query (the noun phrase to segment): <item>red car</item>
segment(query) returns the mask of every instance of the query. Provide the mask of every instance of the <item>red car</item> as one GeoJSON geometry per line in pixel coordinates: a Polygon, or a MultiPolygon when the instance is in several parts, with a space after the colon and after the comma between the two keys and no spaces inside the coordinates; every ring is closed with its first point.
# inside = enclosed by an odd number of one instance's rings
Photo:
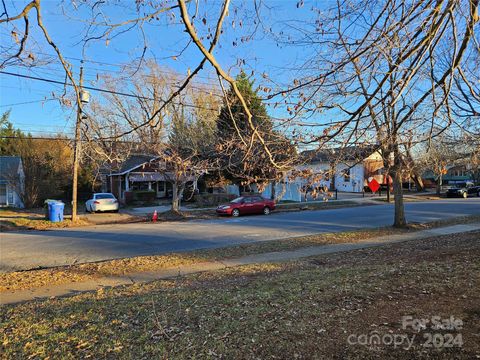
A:
{"type": "Polygon", "coordinates": [[[259,195],[251,195],[247,196],[242,196],[233,200],[227,205],[220,205],[216,210],[217,213],[221,215],[230,215],[236,217],[240,215],[247,214],[263,214],[268,215],[271,211],[275,209],[275,202],[272,200],[266,199],[259,195]]]}

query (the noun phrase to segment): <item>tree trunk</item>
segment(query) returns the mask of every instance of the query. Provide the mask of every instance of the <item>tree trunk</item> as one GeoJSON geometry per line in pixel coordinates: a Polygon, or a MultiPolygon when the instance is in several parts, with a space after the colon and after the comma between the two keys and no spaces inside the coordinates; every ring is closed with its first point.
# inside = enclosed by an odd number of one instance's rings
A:
{"type": "Polygon", "coordinates": [[[333,164],[330,164],[330,191],[335,191],[335,187],[336,185],[335,183],[336,167],[335,163],[331,163],[333,164]]]}
{"type": "Polygon", "coordinates": [[[424,190],[424,186],[422,178],[417,173],[413,173],[411,176],[411,177],[414,182],[416,187],[416,191],[419,192],[425,191],[424,190]]]}
{"type": "Polygon", "coordinates": [[[402,161],[397,144],[395,144],[393,153],[394,155],[394,165],[392,170],[393,178],[394,208],[394,227],[405,227],[407,223],[406,221],[404,203],[403,195],[402,172],[402,161]]]}
{"type": "Polygon", "coordinates": [[[271,200],[275,200],[276,192],[276,182],[274,179],[271,183],[271,197],[270,195],[271,200]]]}
{"type": "Polygon", "coordinates": [[[179,212],[180,208],[180,201],[178,184],[175,182],[173,182],[172,185],[172,196],[171,211],[174,212],[179,212]]]}
{"type": "Polygon", "coordinates": [[[406,222],[404,204],[402,184],[402,178],[400,169],[393,172],[393,182],[394,204],[395,211],[394,218],[394,222],[393,227],[405,227],[407,223],[406,222]]]}
{"type": "Polygon", "coordinates": [[[438,195],[442,194],[441,193],[441,188],[443,184],[443,176],[440,174],[437,180],[436,193],[438,195]]]}
{"type": "Polygon", "coordinates": [[[386,199],[389,204],[391,202],[390,195],[390,172],[388,172],[386,178],[386,184],[387,190],[386,188],[387,193],[387,197],[386,199]]]}

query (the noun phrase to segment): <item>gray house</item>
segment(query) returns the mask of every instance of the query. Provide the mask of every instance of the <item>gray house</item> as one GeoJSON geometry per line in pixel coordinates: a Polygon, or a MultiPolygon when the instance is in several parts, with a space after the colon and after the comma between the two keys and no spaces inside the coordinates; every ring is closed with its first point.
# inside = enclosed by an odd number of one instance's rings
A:
{"type": "Polygon", "coordinates": [[[16,207],[23,208],[24,206],[20,195],[23,194],[25,187],[24,188],[25,175],[21,158],[17,156],[0,156],[0,207],[16,207]]]}

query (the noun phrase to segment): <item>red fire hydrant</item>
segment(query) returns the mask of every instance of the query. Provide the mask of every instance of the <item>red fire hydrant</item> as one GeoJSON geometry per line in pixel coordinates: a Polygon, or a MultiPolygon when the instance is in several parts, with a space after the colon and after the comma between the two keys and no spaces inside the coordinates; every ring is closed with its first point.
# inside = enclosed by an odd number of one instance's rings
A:
{"type": "Polygon", "coordinates": [[[156,210],[155,210],[152,216],[152,222],[157,222],[158,218],[158,215],[156,210]]]}

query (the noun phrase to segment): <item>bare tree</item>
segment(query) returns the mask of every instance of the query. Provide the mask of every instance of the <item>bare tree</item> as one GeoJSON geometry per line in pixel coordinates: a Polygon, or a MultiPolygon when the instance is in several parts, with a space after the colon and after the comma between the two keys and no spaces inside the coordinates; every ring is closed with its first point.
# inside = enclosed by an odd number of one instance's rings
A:
{"type": "Polygon", "coordinates": [[[460,164],[461,155],[459,154],[456,143],[451,141],[444,135],[443,135],[436,138],[434,142],[431,143],[429,147],[424,146],[424,156],[420,158],[420,161],[426,169],[433,173],[436,183],[436,191],[437,195],[440,195],[443,184],[443,178],[447,173],[450,167],[460,164]]]}
{"type": "MultiPolygon", "coordinates": [[[[35,53],[26,51],[30,39],[31,41],[32,26],[37,26],[41,31],[41,39],[36,39],[45,41],[54,49],[57,59],[61,64],[67,79],[65,83],[73,86],[78,113],[75,129],[75,145],[73,167],[73,183],[72,220],[76,221],[76,200],[78,171],[81,155],[81,130],[84,111],[81,99],[81,86],[74,77],[72,68],[49,33],[46,24],[43,22],[41,0],[33,0],[17,11],[15,6],[11,4],[11,9],[7,8],[6,3],[2,1],[3,11],[0,17],[0,23],[5,24],[10,27],[12,38],[12,43],[1,48],[4,52],[0,61],[0,69],[17,62],[26,63],[26,59],[33,59],[37,57],[35,53]],[[30,17],[33,11],[37,23],[32,25],[30,17]],[[22,22],[22,28],[19,27],[22,22]],[[15,14],[11,15],[14,10],[15,14]]],[[[110,6],[102,2],[87,2],[78,5],[74,4],[64,12],[68,18],[81,8],[90,10],[91,17],[83,20],[86,24],[82,40],[84,51],[88,48],[88,44],[94,41],[110,41],[123,33],[136,28],[143,34],[143,47],[138,61],[139,67],[142,63],[147,49],[147,42],[143,26],[150,21],[157,19],[160,15],[174,16],[172,11],[186,4],[181,1],[178,5],[158,4],[150,2],[136,2],[133,9],[137,16],[117,22],[113,22],[104,7],[110,6]]],[[[145,121],[132,125],[121,134],[115,134],[114,138],[120,138],[146,127],[151,131],[158,126],[159,116],[177,96],[181,94],[189,83],[199,73],[208,58],[204,57],[193,71],[189,71],[188,75],[177,88],[153,108],[145,121]]],[[[228,2],[227,0],[218,19],[215,33],[210,44],[209,51],[213,51],[218,42],[221,32],[223,21],[228,11],[228,2]]]]}
{"type": "MultiPolygon", "coordinates": [[[[408,130],[415,128],[422,129],[413,144],[428,141],[449,127],[466,128],[469,121],[458,121],[459,114],[471,120],[478,115],[478,104],[470,99],[478,99],[478,46],[475,29],[479,21],[478,0],[425,1],[385,0],[381,4],[364,0],[337,1],[334,6],[315,9],[313,22],[300,28],[288,27],[285,32],[287,44],[308,46],[316,55],[306,60],[290,86],[279,86],[274,83],[269,85],[268,98],[279,104],[286,102],[284,110],[292,116],[282,124],[289,127],[293,143],[322,148],[328,140],[342,145],[370,142],[383,152],[385,166],[391,171],[394,182],[395,206],[395,226],[403,226],[406,222],[404,212],[401,182],[405,171],[405,155],[402,145],[409,140],[408,130]],[[419,113],[429,113],[430,121],[425,123],[419,113]],[[293,129],[297,130],[302,135],[293,135],[293,129]]],[[[215,3],[219,10],[207,19],[199,15],[203,3],[178,0],[175,4],[137,1],[133,7],[134,16],[115,22],[110,19],[108,5],[103,2],[81,2],[80,7],[90,10],[91,17],[86,19],[82,42],[86,52],[90,43],[97,41],[108,43],[125,32],[135,28],[143,36],[136,63],[143,64],[148,44],[144,25],[162,16],[169,20],[180,18],[185,31],[185,47],[193,46],[201,53],[197,63],[174,91],[164,98],[147,118],[114,137],[121,137],[156,124],[172,102],[180,96],[206,63],[210,63],[218,74],[221,81],[228,82],[242,105],[245,115],[244,124],[250,128],[249,139],[242,139],[245,144],[257,142],[269,164],[280,173],[288,170],[288,164],[279,163],[269,142],[255,124],[250,109],[234,79],[217,60],[213,52],[217,47],[230,6],[230,0],[215,3]],[[209,25],[203,36],[200,30],[202,23],[209,25]]],[[[75,92],[76,102],[81,114],[80,89],[73,76],[72,70],[56,44],[50,37],[42,21],[40,0],[34,0],[12,16],[10,9],[4,9],[0,22],[15,27],[11,45],[2,58],[2,64],[6,65],[17,59],[27,58],[26,46],[32,33],[29,15],[33,11],[44,39],[54,50],[75,92]]],[[[82,118],[78,117],[76,129],[76,143],[79,144],[82,118]]],[[[79,151],[75,150],[74,172],[78,167],[79,151]]],[[[253,21],[259,23],[260,12],[257,6],[253,21]]],[[[69,9],[66,14],[71,17],[76,9],[69,9]]],[[[183,46],[178,55],[183,53],[183,46]]]]}
{"type": "Polygon", "coordinates": [[[411,141],[411,130],[417,130],[413,143],[427,142],[438,136],[449,127],[464,127],[452,114],[451,91],[455,82],[464,83],[469,92],[477,92],[470,86],[473,80],[463,69],[478,58],[478,45],[474,30],[479,21],[478,0],[450,1],[405,1],[387,0],[381,4],[364,1],[337,1],[334,7],[318,12],[313,25],[289,31],[288,36],[294,40],[284,42],[293,45],[307,45],[316,48],[315,57],[307,60],[303,67],[303,77],[294,80],[290,87],[271,94],[268,98],[273,99],[281,95],[297,101],[292,117],[307,116],[311,118],[318,113],[319,119],[317,129],[308,134],[305,142],[311,144],[332,141],[347,144],[371,142],[382,151],[385,168],[392,174],[395,199],[395,226],[404,226],[406,222],[403,203],[402,181],[405,171],[405,154],[401,146],[411,141]],[[424,113],[429,114],[429,121],[425,122],[424,113]],[[330,120],[320,120],[330,115],[330,120]]]}

